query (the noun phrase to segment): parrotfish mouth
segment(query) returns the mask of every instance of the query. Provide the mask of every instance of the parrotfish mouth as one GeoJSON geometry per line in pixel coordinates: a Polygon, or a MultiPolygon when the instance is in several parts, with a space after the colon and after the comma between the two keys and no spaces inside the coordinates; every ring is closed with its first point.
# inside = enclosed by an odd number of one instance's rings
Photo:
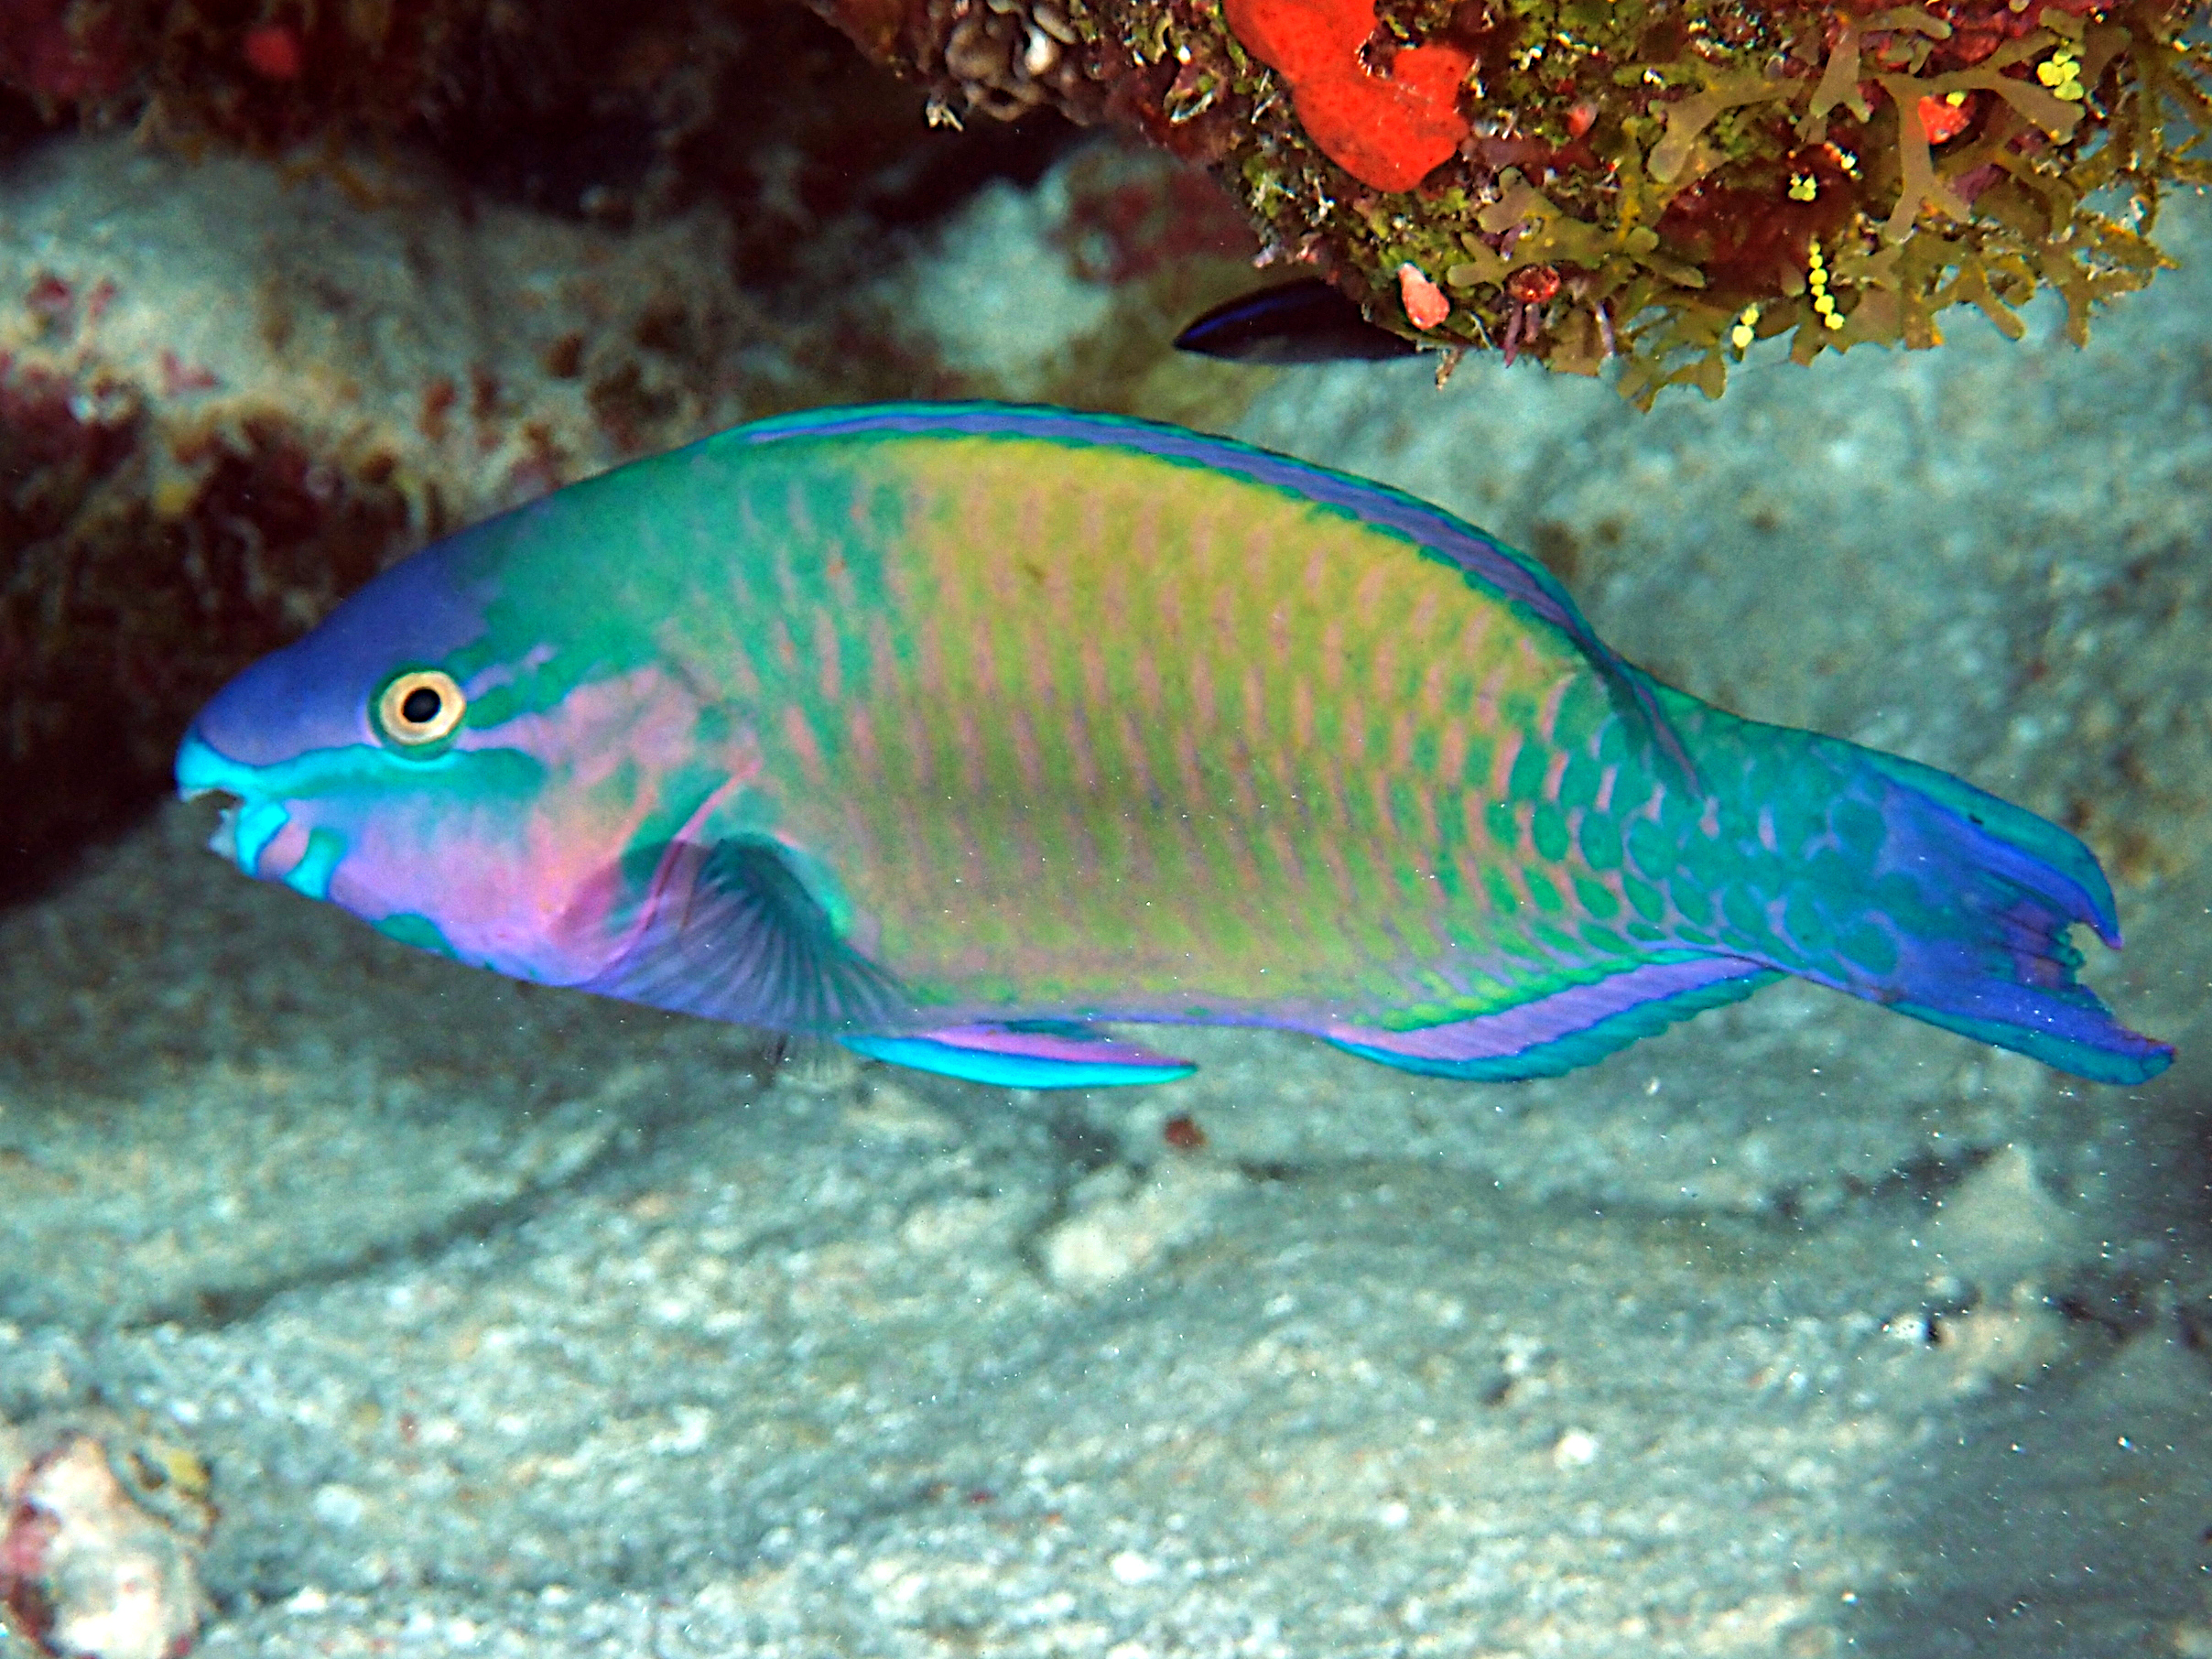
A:
{"type": "MultiPolygon", "coordinates": [[[[237,828],[238,808],[234,802],[221,808],[218,825],[208,843],[208,850],[234,863],[237,858],[237,828]]],[[[182,797],[187,800],[195,799],[212,791],[203,789],[186,792],[182,797]]]]}
{"type": "Polygon", "coordinates": [[[233,803],[224,807],[208,848],[250,876],[256,875],[261,854],[287,820],[286,809],[274,802],[255,801],[249,787],[249,771],[226,758],[201,739],[196,727],[188,732],[179,747],[173,770],[179,797],[189,802],[211,795],[228,795],[233,803]]]}

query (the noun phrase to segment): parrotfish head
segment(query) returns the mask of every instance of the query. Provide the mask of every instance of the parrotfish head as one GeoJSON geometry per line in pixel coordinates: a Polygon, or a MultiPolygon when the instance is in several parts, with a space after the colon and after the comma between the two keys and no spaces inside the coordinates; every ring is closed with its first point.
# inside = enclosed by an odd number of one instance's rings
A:
{"type": "Polygon", "coordinates": [[[376,578],[307,636],[244,670],[199,713],[176,757],[176,783],[186,798],[218,791],[234,797],[211,846],[247,873],[339,905],[396,938],[520,978],[557,984],[592,979],[622,954],[673,841],[733,788],[729,720],[700,704],[688,683],[595,615],[590,602],[511,604],[502,591],[527,575],[483,556],[473,532],[430,548],[376,578]]]}

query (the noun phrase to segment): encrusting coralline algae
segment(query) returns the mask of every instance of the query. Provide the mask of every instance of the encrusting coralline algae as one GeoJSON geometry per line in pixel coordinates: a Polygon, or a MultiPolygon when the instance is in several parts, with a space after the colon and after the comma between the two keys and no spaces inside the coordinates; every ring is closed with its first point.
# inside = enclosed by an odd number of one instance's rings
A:
{"type": "Polygon", "coordinates": [[[2143,287],[2163,258],[2148,235],[2165,191],[2212,177],[2199,146],[2212,122],[2200,5],[2185,0],[1944,0],[1922,6],[1740,0],[1232,0],[1218,9],[1162,0],[1084,0],[1063,10],[994,0],[989,11],[945,0],[815,0],[861,46],[927,83],[946,112],[1049,103],[1079,120],[1114,119],[1209,167],[1250,212],[1274,258],[1315,262],[1383,325],[1449,351],[1501,347],[1583,374],[1621,354],[1620,390],[1642,404],[1673,383],[1717,394],[1751,341],[1787,334],[1796,360],[1862,343],[1936,345],[1946,309],[1971,305],[2016,333],[2019,306],[2046,285],[2063,296],[2076,340],[2100,302],[2143,287]],[[980,55],[968,44],[978,28],[1003,47],[980,55]]]}

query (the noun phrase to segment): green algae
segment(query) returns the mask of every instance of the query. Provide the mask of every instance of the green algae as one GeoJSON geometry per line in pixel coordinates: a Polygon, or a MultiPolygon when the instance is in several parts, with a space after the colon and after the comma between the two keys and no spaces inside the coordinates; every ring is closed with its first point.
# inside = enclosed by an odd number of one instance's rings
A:
{"type": "Polygon", "coordinates": [[[1372,69],[1399,44],[1451,42],[1473,54],[1458,108],[1470,125],[1458,154],[1408,192],[1365,186],[1326,156],[1299,125],[1283,78],[1244,55],[1215,6],[1139,0],[1090,11],[1144,69],[1181,65],[1166,111],[1168,142],[1211,163],[1282,256],[1320,263],[1380,325],[1447,352],[1500,347],[1569,373],[1590,374],[1618,356],[1621,394],[1645,407],[1668,385],[1693,385],[1713,397],[1754,341],[1787,337],[1794,362],[1869,342],[1920,350],[1942,343],[1941,313],[1969,306],[2017,337],[2023,304],[2045,289],[2064,299],[2069,337],[2081,341],[2098,307],[2145,286],[2168,261],[2150,235],[2170,189],[2212,182],[2202,141],[2212,125],[2212,52],[2191,32],[2207,9],[2196,0],[2022,4],[1988,0],[1887,8],[1711,0],[1382,1],[1367,57],[1372,69]],[[1407,265],[1443,287],[1452,309],[1436,327],[1415,328],[1399,300],[1399,271],[1407,265]]]}

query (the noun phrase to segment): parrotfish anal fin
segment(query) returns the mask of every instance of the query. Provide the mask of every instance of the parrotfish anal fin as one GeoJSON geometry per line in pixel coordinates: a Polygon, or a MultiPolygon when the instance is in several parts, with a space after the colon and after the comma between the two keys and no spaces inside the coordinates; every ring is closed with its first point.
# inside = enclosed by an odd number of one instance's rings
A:
{"type": "Polygon", "coordinates": [[[1592,983],[1576,986],[1478,1017],[1403,1032],[1335,1025],[1321,1033],[1332,1044],[1364,1058],[1420,1074],[1478,1081],[1504,1081],[1560,1075],[1595,1061],[1698,1013],[1740,1000],[1782,976],[1779,971],[1743,958],[1700,956],[1637,966],[1592,983]]]}
{"type": "Polygon", "coordinates": [[[678,844],[659,860],[658,896],[636,942],[615,967],[582,988],[670,1010],[787,1032],[828,1032],[897,1025],[910,1018],[908,1001],[893,977],[850,948],[781,849],[768,840],[737,839],[705,847],[678,844]]]}
{"type": "Polygon", "coordinates": [[[901,1036],[843,1036],[843,1045],[864,1056],[962,1079],[1000,1086],[1038,1089],[1090,1088],[1167,1082],[1191,1074],[1195,1064],[1111,1039],[1080,1025],[1055,1021],[970,1025],[901,1036]]]}

